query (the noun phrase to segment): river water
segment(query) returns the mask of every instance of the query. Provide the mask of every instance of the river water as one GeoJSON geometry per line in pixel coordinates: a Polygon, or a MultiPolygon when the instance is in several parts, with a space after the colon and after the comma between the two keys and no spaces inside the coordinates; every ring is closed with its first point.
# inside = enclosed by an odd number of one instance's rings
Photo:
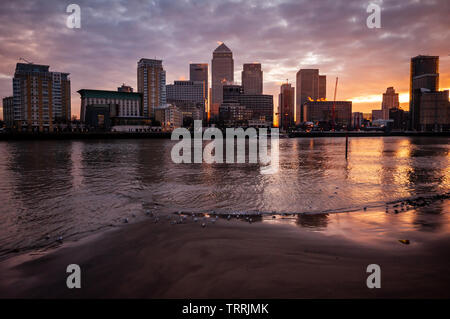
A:
{"type": "Polygon", "coordinates": [[[32,141],[0,142],[0,256],[19,251],[27,251],[48,246],[59,236],[77,238],[108,227],[123,224],[124,218],[134,221],[144,218],[144,211],[148,209],[164,213],[179,211],[206,212],[213,210],[217,212],[242,211],[316,213],[335,211],[347,211],[412,197],[448,193],[450,189],[450,138],[410,137],[350,137],[348,161],[345,157],[345,138],[297,138],[280,140],[279,154],[280,168],[276,174],[261,175],[259,164],[174,164],[170,155],[174,141],[160,139],[63,141],[32,141]]]}

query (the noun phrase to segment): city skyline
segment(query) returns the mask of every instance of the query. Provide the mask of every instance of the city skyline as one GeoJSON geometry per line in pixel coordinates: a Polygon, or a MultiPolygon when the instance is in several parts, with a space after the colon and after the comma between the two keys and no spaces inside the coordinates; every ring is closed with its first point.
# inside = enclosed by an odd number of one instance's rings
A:
{"type": "MultiPolygon", "coordinates": [[[[450,88],[450,75],[449,36],[445,12],[439,5],[449,6],[444,2],[405,3],[397,1],[382,4],[382,29],[370,29],[364,24],[368,15],[362,2],[349,1],[339,6],[327,1],[302,4],[292,2],[234,2],[226,6],[215,1],[187,3],[155,2],[151,5],[114,1],[107,4],[80,2],[82,29],[68,29],[65,25],[67,17],[65,4],[48,2],[43,3],[18,1],[4,6],[0,16],[6,25],[0,32],[2,42],[0,72],[0,95],[4,97],[12,95],[11,79],[20,56],[39,64],[50,65],[52,69],[70,73],[72,88],[72,114],[79,116],[80,102],[76,91],[83,88],[112,90],[122,83],[132,86],[137,91],[135,64],[141,57],[161,59],[167,74],[166,83],[189,78],[189,63],[208,63],[211,71],[211,54],[221,40],[233,51],[235,79],[240,79],[243,64],[256,61],[262,64],[264,75],[264,93],[277,97],[280,85],[288,79],[290,83],[295,83],[295,74],[302,68],[317,68],[327,75],[327,97],[332,97],[335,76],[339,77],[337,100],[353,100],[353,110],[368,113],[373,109],[381,109],[382,94],[389,87],[394,87],[399,94],[401,106],[408,110],[409,90],[409,63],[411,57],[423,54],[440,56],[440,89],[450,88]],[[204,14],[205,19],[183,19],[185,26],[174,18],[180,10],[192,17],[195,12],[204,14]],[[219,27],[213,22],[222,15],[223,19],[219,27]],[[154,23],[145,23],[147,17],[151,17],[154,23]],[[331,22],[316,18],[326,16],[331,22]],[[160,39],[161,32],[168,35],[160,39]],[[37,28],[46,32],[36,33],[37,28]],[[27,10],[18,10],[23,5],[27,10]]],[[[279,103],[274,97],[274,107],[279,103]]]]}

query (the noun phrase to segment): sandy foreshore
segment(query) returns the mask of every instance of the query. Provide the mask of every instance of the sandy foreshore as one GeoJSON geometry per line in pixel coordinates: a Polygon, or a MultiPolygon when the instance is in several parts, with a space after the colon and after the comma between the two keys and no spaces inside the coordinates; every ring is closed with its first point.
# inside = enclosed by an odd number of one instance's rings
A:
{"type": "MultiPolygon", "coordinates": [[[[0,263],[0,298],[373,298],[450,298],[450,253],[450,235],[447,231],[437,237],[411,233],[414,240],[409,246],[399,243],[392,231],[382,232],[371,239],[359,241],[333,232],[318,232],[284,223],[275,224],[268,222],[250,223],[234,219],[230,221],[223,219],[202,228],[198,222],[188,219],[185,224],[172,225],[168,222],[155,223],[150,220],[128,225],[57,249],[41,256],[27,259],[22,256],[14,257],[0,263]],[[80,264],[82,275],[82,289],[68,289],[66,285],[66,267],[70,264],[80,264]],[[368,289],[366,283],[366,267],[370,264],[380,264],[382,273],[380,289],[368,289]]],[[[355,215],[339,215],[339,223],[348,226],[345,221],[355,215]]],[[[373,231],[360,226],[357,231],[364,234],[373,231]]],[[[353,232],[347,227],[346,233],[353,232]]]]}

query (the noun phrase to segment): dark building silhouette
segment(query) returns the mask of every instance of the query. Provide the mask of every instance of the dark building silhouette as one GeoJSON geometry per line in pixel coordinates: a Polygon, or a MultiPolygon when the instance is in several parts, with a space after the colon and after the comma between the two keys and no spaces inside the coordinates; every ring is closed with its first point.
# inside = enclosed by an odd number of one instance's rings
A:
{"type": "Polygon", "coordinates": [[[207,114],[207,110],[209,98],[209,93],[208,70],[208,64],[206,63],[191,63],[190,66],[190,81],[198,82],[202,82],[203,84],[203,107],[202,114],[203,118],[206,119],[207,114]]]}
{"type": "Polygon", "coordinates": [[[279,101],[278,107],[279,109],[279,126],[282,130],[287,131],[291,127],[295,125],[294,118],[294,112],[295,106],[294,102],[295,98],[295,88],[289,83],[285,83],[280,86],[279,101]]]}
{"type": "Polygon", "coordinates": [[[352,101],[308,101],[304,103],[304,108],[303,112],[305,116],[306,121],[313,122],[323,121],[331,123],[333,118],[333,104],[335,104],[334,116],[335,124],[350,127],[352,122],[352,101]]]}
{"type": "Polygon", "coordinates": [[[393,129],[401,130],[405,130],[408,128],[409,116],[409,112],[407,112],[399,108],[393,108],[389,109],[389,119],[393,120],[393,129]]]}
{"type": "Polygon", "coordinates": [[[11,97],[7,97],[3,98],[3,120],[7,128],[13,128],[14,124],[14,101],[13,96],[9,96],[11,97]]]}
{"type": "Polygon", "coordinates": [[[421,94],[421,89],[424,88],[434,92],[439,90],[439,56],[430,56],[420,55],[415,57],[411,58],[410,73],[410,106],[411,128],[415,130],[420,130],[420,105],[419,101],[421,94]]]}
{"type": "Polygon", "coordinates": [[[210,116],[214,118],[218,116],[219,107],[222,102],[223,98],[223,85],[232,84],[234,80],[234,64],[232,51],[222,42],[213,52],[212,67],[212,94],[210,106],[210,116]]]}
{"type": "Polygon", "coordinates": [[[249,63],[243,65],[243,70],[241,76],[242,83],[243,89],[245,94],[254,94],[254,95],[263,93],[263,72],[261,69],[261,63],[249,63]]]}
{"type": "Polygon", "coordinates": [[[296,120],[298,124],[304,119],[303,110],[303,104],[310,99],[315,100],[326,99],[326,75],[320,75],[318,69],[301,69],[297,72],[296,79],[296,120]]]}
{"type": "Polygon", "coordinates": [[[256,123],[269,122],[263,124],[267,125],[271,125],[273,121],[273,95],[255,94],[245,94],[243,87],[239,85],[223,85],[223,103],[230,102],[236,102],[243,106],[252,111],[252,115],[251,120],[256,120],[251,123],[256,123]]]}

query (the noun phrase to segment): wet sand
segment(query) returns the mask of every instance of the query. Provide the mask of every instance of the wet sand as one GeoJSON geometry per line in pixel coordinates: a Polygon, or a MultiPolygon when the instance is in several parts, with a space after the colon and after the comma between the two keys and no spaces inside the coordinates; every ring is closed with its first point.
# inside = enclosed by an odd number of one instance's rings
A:
{"type": "MultiPolygon", "coordinates": [[[[186,224],[171,225],[167,220],[156,224],[150,220],[128,225],[72,244],[65,243],[57,250],[25,260],[23,256],[14,257],[0,263],[0,298],[277,298],[450,298],[450,253],[450,235],[427,236],[422,233],[414,238],[410,245],[403,245],[388,234],[361,241],[353,240],[348,236],[314,231],[282,223],[276,225],[264,222],[249,223],[241,220],[221,220],[202,228],[198,222],[188,219],[186,224]],[[66,266],[73,263],[80,265],[82,274],[82,288],[69,290],[66,286],[66,266]],[[366,267],[370,264],[381,265],[381,289],[369,289],[366,285],[366,267]]],[[[338,217],[343,226],[354,215],[338,217]]]]}

